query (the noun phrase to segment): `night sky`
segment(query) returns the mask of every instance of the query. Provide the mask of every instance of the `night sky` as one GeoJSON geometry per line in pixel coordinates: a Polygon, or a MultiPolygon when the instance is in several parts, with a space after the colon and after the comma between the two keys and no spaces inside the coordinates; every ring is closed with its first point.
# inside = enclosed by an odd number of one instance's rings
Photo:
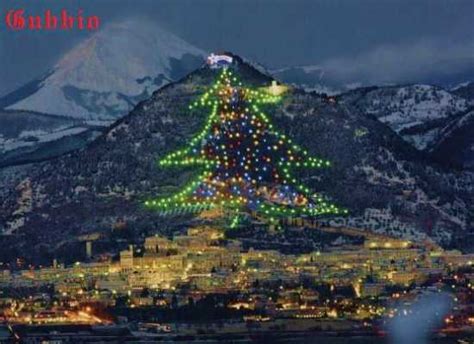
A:
{"type": "Polygon", "coordinates": [[[418,73],[428,64],[443,66],[443,73],[457,72],[474,63],[474,0],[408,0],[404,1],[374,0],[346,1],[336,0],[101,0],[1,0],[0,5],[2,19],[0,30],[0,96],[41,75],[51,68],[61,55],[91,33],[78,31],[62,32],[13,32],[6,29],[4,20],[7,9],[24,8],[27,13],[40,14],[49,8],[58,14],[63,7],[75,13],[80,8],[87,14],[101,16],[103,25],[129,17],[143,16],[158,22],[162,27],[176,34],[196,46],[208,51],[229,50],[273,68],[295,65],[311,65],[330,66],[339,70],[343,74],[369,76],[373,82],[403,79],[408,75],[415,81],[418,73]]]}

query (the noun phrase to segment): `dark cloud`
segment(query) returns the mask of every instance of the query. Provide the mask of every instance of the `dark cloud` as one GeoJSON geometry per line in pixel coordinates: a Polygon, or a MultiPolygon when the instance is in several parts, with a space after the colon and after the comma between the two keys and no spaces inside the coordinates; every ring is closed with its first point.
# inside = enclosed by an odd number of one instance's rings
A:
{"type": "Polygon", "coordinates": [[[330,74],[334,79],[349,82],[362,83],[366,85],[375,85],[397,83],[432,82],[437,83],[431,76],[437,76],[439,82],[444,81],[446,74],[459,75],[463,72],[467,80],[459,79],[459,81],[467,81],[474,76],[474,41],[452,41],[447,37],[421,39],[417,42],[394,44],[383,44],[374,48],[351,57],[346,56],[333,58],[323,61],[320,65],[321,69],[330,74]]]}
{"type": "MultiPolygon", "coordinates": [[[[396,78],[416,70],[420,62],[439,61],[441,52],[444,67],[459,63],[459,56],[469,57],[474,39],[472,24],[474,20],[474,2],[470,0],[412,0],[408,1],[382,0],[345,1],[339,0],[85,0],[2,0],[0,7],[3,18],[8,8],[23,8],[32,13],[40,13],[49,8],[56,11],[65,8],[74,12],[81,7],[85,14],[99,14],[105,23],[136,15],[146,16],[195,45],[206,50],[231,50],[271,67],[309,64],[335,66],[347,73],[359,73],[369,79],[378,80],[383,70],[389,70],[386,78],[396,78]],[[397,63],[397,59],[407,61],[407,63],[397,63]]],[[[2,22],[0,34],[0,95],[40,75],[53,65],[61,54],[89,34],[85,32],[8,32],[2,22]]]]}

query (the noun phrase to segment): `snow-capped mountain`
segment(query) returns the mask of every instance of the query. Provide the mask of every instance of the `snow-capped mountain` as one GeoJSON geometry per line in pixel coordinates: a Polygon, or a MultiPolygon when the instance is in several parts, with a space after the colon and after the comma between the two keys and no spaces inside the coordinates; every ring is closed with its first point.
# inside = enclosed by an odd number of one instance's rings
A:
{"type": "Polygon", "coordinates": [[[0,112],[0,166],[46,159],[57,156],[82,147],[96,137],[100,131],[118,118],[125,115],[140,101],[147,98],[157,89],[170,82],[179,79],[202,64],[205,53],[153,23],[135,19],[111,24],[100,31],[94,34],[65,54],[53,68],[41,78],[33,81],[0,99],[0,108],[7,109],[0,112]]]}
{"type": "Polygon", "coordinates": [[[467,110],[469,106],[468,101],[439,87],[428,85],[410,85],[402,86],[362,88],[342,94],[339,99],[346,104],[355,107],[364,112],[374,116],[397,132],[405,140],[420,150],[428,150],[439,141],[444,128],[455,118],[467,110]]]}
{"type": "Polygon", "coordinates": [[[130,19],[122,22],[111,23],[102,30],[94,34],[65,54],[47,75],[4,97],[0,102],[3,107],[10,110],[25,110],[80,119],[111,121],[126,114],[140,101],[147,98],[158,88],[171,81],[179,79],[203,63],[204,52],[151,22],[138,19],[130,19]]]}

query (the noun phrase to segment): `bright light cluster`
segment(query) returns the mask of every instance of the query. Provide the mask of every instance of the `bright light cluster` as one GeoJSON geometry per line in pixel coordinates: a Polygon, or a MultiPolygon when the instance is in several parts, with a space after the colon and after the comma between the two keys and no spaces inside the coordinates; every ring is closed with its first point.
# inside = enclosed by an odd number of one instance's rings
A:
{"type": "MultiPolygon", "coordinates": [[[[210,113],[202,130],[192,138],[187,146],[166,156],[159,162],[160,166],[200,166],[202,173],[178,193],[170,197],[147,201],[145,205],[166,213],[176,211],[197,212],[217,207],[257,214],[270,220],[280,217],[307,215],[315,216],[331,214],[342,214],[347,212],[328,202],[319,195],[312,195],[309,189],[298,182],[292,173],[292,169],[305,167],[320,168],[331,166],[329,161],[309,156],[308,152],[293,142],[285,135],[275,129],[260,107],[265,104],[278,102],[281,97],[243,87],[229,69],[223,69],[215,84],[195,102],[188,107],[190,111],[202,107],[210,109],[210,113]]],[[[236,226],[237,216],[232,222],[231,228],[236,226]]]]}

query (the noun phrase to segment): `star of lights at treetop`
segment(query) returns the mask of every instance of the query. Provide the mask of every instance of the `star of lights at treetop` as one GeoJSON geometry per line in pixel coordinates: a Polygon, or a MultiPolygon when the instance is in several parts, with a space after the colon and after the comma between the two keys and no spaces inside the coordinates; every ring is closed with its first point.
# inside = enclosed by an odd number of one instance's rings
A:
{"type": "MultiPolygon", "coordinates": [[[[322,168],[330,166],[330,162],[310,155],[285,135],[275,129],[268,117],[262,110],[265,104],[278,102],[281,97],[253,89],[243,87],[229,69],[223,69],[213,86],[189,107],[190,112],[199,107],[207,107],[210,111],[203,129],[191,139],[187,146],[164,157],[159,162],[161,167],[184,166],[199,166],[201,170],[200,174],[179,192],[169,197],[145,201],[146,206],[165,212],[181,211],[190,212],[197,212],[218,207],[255,213],[270,220],[281,217],[299,216],[303,215],[318,216],[333,214],[344,214],[348,212],[330,203],[321,195],[311,193],[310,189],[297,181],[292,172],[294,168],[322,168]]],[[[237,224],[236,217],[231,226],[237,224]]]]}

